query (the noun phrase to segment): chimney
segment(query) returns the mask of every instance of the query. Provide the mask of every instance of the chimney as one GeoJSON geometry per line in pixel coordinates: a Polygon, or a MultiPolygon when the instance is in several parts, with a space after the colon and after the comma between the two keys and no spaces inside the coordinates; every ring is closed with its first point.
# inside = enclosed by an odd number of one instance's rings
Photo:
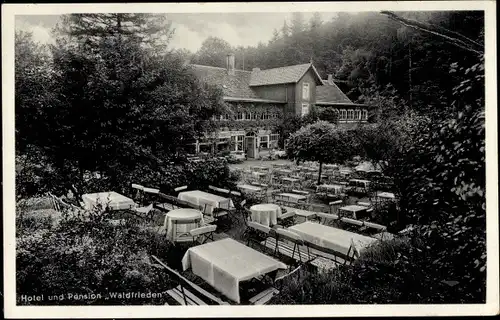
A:
{"type": "Polygon", "coordinates": [[[226,59],[227,65],[227,71],[228,75],[235,75],[235,57],[233,53],[227,55],[227,61],[226,59]]]}
{"type": "Polygon", "coordinates": [[[332,74],[328,74],[328,82],[331,86],[332,85],[334,84],[333,80],[333,76],[332,74]]]}
{"type": "Polygon", "coordinates": [[[254,68],[253,67],[252,72],[256,72],[260,71],[260,68],[254,68]]]}

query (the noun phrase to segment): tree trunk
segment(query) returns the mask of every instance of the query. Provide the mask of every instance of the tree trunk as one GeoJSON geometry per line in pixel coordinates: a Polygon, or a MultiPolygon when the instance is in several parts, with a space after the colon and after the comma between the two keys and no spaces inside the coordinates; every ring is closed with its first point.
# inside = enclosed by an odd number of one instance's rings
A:
{"type": "Polygon", "coordinates": [[[322,166],[322,162],[319,162],[319,169],[318,180],[317,184],[320,185],[321,183],[322,166]]]}

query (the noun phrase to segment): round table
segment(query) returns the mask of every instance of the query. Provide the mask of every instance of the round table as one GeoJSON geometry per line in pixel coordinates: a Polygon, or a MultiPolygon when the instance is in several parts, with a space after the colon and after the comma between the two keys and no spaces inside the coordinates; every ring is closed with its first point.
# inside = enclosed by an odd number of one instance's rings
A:
{"type": "Polygon", "coordinates": [[[251,220],[266,226],[275,225],[277,224],[277,217],[281,215],[281,209],[278,205],[274,204],[257,204],[250,207],[251,215],[251,220]]]}
{"type": "Polygon", "coordinates": [[[174,241],[181,235],[187,233],[191,230],[196,228],[204,224],[202,212],[195,209],[181,208],[170,211],[166,214],[164,226],[166,230],[166,234],[168,239],[174,241]]]}

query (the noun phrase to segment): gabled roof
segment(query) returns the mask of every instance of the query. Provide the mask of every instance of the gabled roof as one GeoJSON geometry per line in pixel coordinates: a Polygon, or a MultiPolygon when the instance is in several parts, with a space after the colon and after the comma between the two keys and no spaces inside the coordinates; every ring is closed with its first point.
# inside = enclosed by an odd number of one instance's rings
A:
{"type": "Polygon", "coordinates": [[[255,92],[252,87],[252,83],[261,83],[258,85],[268,85],[298,82],[311,67],[318,78],[318,82],[324,85],[316,85],[316,103],[322,105],[349,104],[353,104],[345,94],[333,83],[321,79],[313,65],[309,64],[305,64],[292,66],[251,72],[242,70],[235,70],[235,75],[229,75],[226,68],[215,67],[202,65],[190,64],[189,67],[197,78],[203,81],[217,86],[222,89],[225,100],[230,101],[263,102],[261,103],[284,103],[287,101],[279,101],[264,99],[255,92]]]}
{"type": "Polygon", "coordinates": [[[235,76],[228,75],[226,68],[208,66],[192,64],[190,66],[192,71],[200,80],[217,86],[222,89],[225,97],[242,98],[259,99],[259,98],[249,85],[250,82],[251,72],[242,70],[235,70],[235,76]]]}
{"type": "Polygon", "coordinates": [[[310,68],[312,68],[318,80],[319,85],[321,78],[315,68],[311,63],[306,63],[308,64],[304,64],[282,67],[277,68],[262,70],[258,70],[252,71],[251,75],[250,86],[258,86],[279,84],[292,83],[297,83],[304,75],[310,68]]]}
{"type": "Polygon", "coordinates": [[[337,104],[339,103],[352,104],[352,102],[338,87],[335,83],[326,80],[322,80],[323,85],[316,87],[316,102],[319,104],[337,104]]]}

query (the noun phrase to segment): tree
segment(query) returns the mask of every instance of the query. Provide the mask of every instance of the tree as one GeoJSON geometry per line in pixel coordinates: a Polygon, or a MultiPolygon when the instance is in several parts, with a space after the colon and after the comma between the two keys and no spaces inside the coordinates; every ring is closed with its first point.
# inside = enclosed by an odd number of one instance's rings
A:
{"type": "Polygon", "coordinates": [[[207,65],[217,67],[226,67],[226,60],[227,56],[232,50],[231,45],[226,41],[222,39],[215,37],[208,37],[202,44],[201,48],[196,52],[194,56],[192,61],[196,64],[207,65]]]}
{"type": "MultiPolygon", "coordinates": [[[[61,30],[61,34],[52,50],[54,68],[52,77],[56,84],[54,106],[47,113],[51,129],[47,133],[47,142],[44,146],[58,168],[70,178],[77,173],[81,180],[85,171],[100,171],[115,179],[128,170],[132,170],[141,165],[153,166],[159,170],[163,163],[162,159],[174,158],[182,153],[182,147],[187,141],[215,128],[210,118],[223,106],[220,90],[200,83],[176,53],[160,55],[144,46],[140,36],[136,37],[129,30],[136,30],[131,26],[124,30],[124,37],[118,42],[119,35],[112,32],[116,26],[110,22],[109,32],[102,31],[95,40],[93,28],[88,29],[93,46],[81,46],[80,41],[86,37],[83,31],[76,37],[70,37],[61,30]]],[[[83,30],[81,26],[67,26],[69,30],[83,30]]],[[[81,23],[77,18],[74,23],[81,23]]]]}
{"type": "Polygon", "coordinates": [[[48,119],[46,117],[46,110],[51,107],[54,102],[54,86],[52,78],[50,55],[48,48],[34,41],[31,33],[20,32],[16,32],[15,37],[15,112],[16,150],[20,152],[25,152],[29,145],[40,145],[45,137],[39,133],[47,131],[46,123],[48,119]]]}
{"type": "Polygon", "coordinates": [[[157,53],[165,53],[169,41],[173,35],[174,30],[164,14],[126,13],[99,13],[97,14],[76,14],[64,15],[61,22],[55,29],[61,33],[77,40],[80,45],[88,46],[92,48],[96,48],[100,46],[103,38],[110,39],[114,39],[119,50],[122,41],[140,43],[143,47],[157,53]]]}
{"type": "Polygon", "coordinates": [[[303,127],[291,135],[285,147],[289,156],[299,161],[319,161],[318,185],[321,183],[322,163],[342,163],[357,154],[357,147],[352,141],[349,136],[349,131],[341,129],[331,123],[324,121],[319,121],[303,127]]]}

